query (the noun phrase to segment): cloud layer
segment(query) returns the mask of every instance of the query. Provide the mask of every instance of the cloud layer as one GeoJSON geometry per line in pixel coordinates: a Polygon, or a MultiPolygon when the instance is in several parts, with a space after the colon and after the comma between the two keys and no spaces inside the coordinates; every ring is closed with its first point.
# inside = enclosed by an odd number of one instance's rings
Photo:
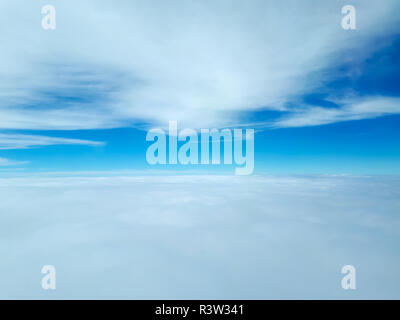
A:
{"type": "Polygon", "coordinates": [[[400,222],[398,213],[400,209],[400,182],[398,177],[369,177],[333,176],[295,177],[175,176],[96,177],[43,177],[0,178],[0,255],[4,263],[0,264],[0,298],[122,298],[181,299],[345,298],[400,298],[399,252],[400,222]],[[57,273],[57,290],[50,292],[40,288],[41,269],[44,264],[56,265],[57,273]],[[349,292],[340,288],[341,266],[353,264],[357,270],[357,290],[349,292]]]}
{"type": "MultiPolygon", "coordinates": [[[[240,124],[242,113],[263,109],[289,111],[285,103],[290,99],[321,85],[328,75],[325,71],[340,64],[344,53],[357,48],[361,60],[374,50],[370,43],[376,36],[389,35],[397,29],[399,3],[395,0],[367,2],[354,0],[353,5],[357,8],[358,30],[351,33],[341,28],[341,7],[347,3],[339,1],[257,1],[204,1],[200,3],[174,0],[145,3],[137,1],[121,1],[116,4],[105,1],[79,1],[57,2],[57,31],[42,31],[40,8],[37,4],[27,3],[21,6],[14,2],[1,3],[0,10],[11,13],[3,19],[0,34],[4,48],[0,54],[1,68],[0,97],[0,129],[84,129],[117,127],[132,124],[164,125],[170,120],[177,120],[185,126],[206,127],[240,124]]],[[[301,115],[313,118],[316,110],[309,110],[301,115]]]]}

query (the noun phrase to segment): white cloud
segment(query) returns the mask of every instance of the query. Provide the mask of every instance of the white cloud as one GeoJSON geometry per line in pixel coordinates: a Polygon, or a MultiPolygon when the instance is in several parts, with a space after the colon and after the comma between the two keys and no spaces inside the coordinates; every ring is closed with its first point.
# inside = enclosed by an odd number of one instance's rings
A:
{"type": "Polygon", "coordinates": [[[57,269],[57,290],[51,293],[53,298],[113,298],[188,299],[349,298],[349,293],[341,289],[341,266],[352,263],[357,269],[357,290],[351,293],[351,298],[400,298],[399,275],[400,256],[398,248],[400,229],[400,182],[398,177],[354,177],[350,176],[280,177],[256,176],[246,177],[226,176],[36,177],[0,178],[0,256],[5,263],[0,263],[0,298],[48,298],[50,294],[40,287],[41,267],[45,264],[54,264],[57,269]]]}
{"type": "Polygon", "coordinates": [[[255,0],[251,2],[235,1],[203,1],[199,3],[184,1],[153,1],[149,3],[134,1],[104,2],[70,1],[56,3],[58,22],[56,31],[41,30],[39,5],[28,1],[22,6],[10,1],[0,4],[1,11],[10,13],[3,17],[0,28],[3,49],[0,53],[0,128],[23,129],[82,129],[118,127],[130,122],[147,122],[153,125],[164,124],[171,120],[177,120],[185,126],[198,127],[222,126],[240,122],[239,113],[264,108],[282,110],[287,99],[319,85],[324,75],[316,77],[316,73],[339,63],[343,52],[352,48],[360,48],[360,57],[369,55],[364,50],[368,41],[376,36],[394,31],[398,16],[399,2],[395,0],[370,2],[354,0],[352,4],[357,8],[358,28],[354,33],[341,29],[341,3],[337,1],[295,1],[273,2],[255,0]],[[67,93],[77,97],[85,96],[84,91],[73,92],[79,87],[91,94],[87,101],[71,101],[66,103],[53,97],[67,93]],[[64,69],[72,67],[73,73],[64,69]]]}
{"type": "Polygon", "coordinates": [[[22,165],[27,163],[29,162],[23,161],[16,161],[4,158],[0,158],[0,167],[11,166],[17,166],[22,165]]]}
{"type": "Polygon", "coordinates": [[[0,150],[9,149],[23,149],[27,148],[54,145],[78,145],[97,146],[101,146],[105,144],[102,142],[92,141],[88,140],[76,139],[61,138],[36,135],[14,134],[4,134],[0,133],[0,150]]]}
{"type": "Polygon", "coordinates": [[[283,117],[275,122],[274,124],[269,124],[275,127],[298,127],[322,125],[337,122],[375,118],[386,115],[395,114],[400,114],[400,98],[382,97],[376,97],[358,98],[352,101],[341,101],[345,105],[340,108],[307,107],[302,110],[295,112],[283,117]]]}

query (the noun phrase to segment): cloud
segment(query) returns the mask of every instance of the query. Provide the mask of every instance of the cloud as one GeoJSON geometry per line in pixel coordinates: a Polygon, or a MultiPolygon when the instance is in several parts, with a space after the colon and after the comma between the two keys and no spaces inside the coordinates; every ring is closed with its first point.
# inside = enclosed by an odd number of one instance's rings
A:
{"type": "Polygon", "coordinates": [[[282,117],[272,124],[269,125],[277,128],[280,127],[294,127],[315,126],[338,122],[356,120],[376,118],[384,115],[399,114],[400,112],[400,98],[384,97],[376,97],[358,98],[352,101],[342,101],[343,107],[337,108],[312,107],[308,106],[298,111],[282,117]]]}
{"type": "Polygon", "coordinates": [[[4,134],[0,133],[0,150],[11,149],[21,149],[53,145],[76,145],[97,146],[101,146],[105,143],[95,141],[76,139],[61,138],[36,135],[14,134],[4,134]]]}
{"type": "Polygon", "coordinates": [[[25,164],[29,163],[26,161],[17,161],[11,160],[4,158],[0,158],[0,167],[9,166],[17,166],[25,164]]]}
{"type": "Polygon", "coordinates": [[[327,76],[324,71],[340,63],[344,52],[356,48],[366,56],[375,49],[369,44],[377,36],[388,35],[397,30],[399,2],[395,0],[388,0],[370,3],[354,0],[352,4],[357,8],[358,28],[354,33],[341,29],[341,1],[286,1],[281,3],[257,0],[250,3],[241,1],[204,1],[200,3],[173,0],[145,3],[137,1],[121,1],[116,4],[105,2],[73,1],[56,3],[58,22],[56,31],[42,31],[40,23],[40,9],[37,4],[30,3],[20,6],[13,1],[0,4],[1,12],[10,12],[1,22],[0,34],[3,46],[0,56],[0,129],[85,129],[119,127],[131,124],[165,125],[170,120],[177,120],[183,125],[197,128],[202,127],[225,126],[240,122],[242,113],[261,109],[286,110],[285,102],[320,85],[327,76]]]}
{"type": "Polygon", "coordinates": [[[139,176],[108,177],[100,175],[90,177],[20,176],[0,179],[0,255],[5,263],[0,264],[0,298],[51,298],[194,299],[253,299],[284,298],[317,299],[342,298],[396,299],[400,297],[399,253],[400,221],[398,213],[400,208],[400,181],[398,177],[348,176],[290,176],[284,177],[262,176],[241,177],[233,176],[139,176]],[[40,288],[41,266],[52,263],[57,269],[57,290],[50,293],[40,288]],[[350,294],[340,287],[342,265],[353,264],[357,271],[357,290],[350,294]]]}

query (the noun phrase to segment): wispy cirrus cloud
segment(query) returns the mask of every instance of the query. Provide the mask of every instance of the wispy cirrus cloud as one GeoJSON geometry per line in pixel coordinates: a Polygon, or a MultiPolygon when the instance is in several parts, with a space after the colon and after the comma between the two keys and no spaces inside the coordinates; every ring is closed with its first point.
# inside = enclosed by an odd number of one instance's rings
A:
{"type": "Polygon", "coordinates": [[[17,161],[4,158],[0,158],[0,167],[4,167],[15,166],[23,165],[29,163],[28,161],[17,161]]]}
{"type": "Polygon", "coordinates": [[[387,115],[400,114],[400,98],[388,97],[366,97],[348,100],[340,102],[344,106],[337,108],[329,108],[310,106],[306,106],[285,116],[282,117],[273,123],[266,124],[266,126],[276,127],[274,128],[295,127],[314,126],[346,121],[366,119],[369,119],[387,115]]]}
{"type": "Polygon", "coordinates": [[[360,53],[357,58],[364,59],[377,48],[370,44],[377,37],[394,33],[398,28],[399,16],[392,13],[399,10],[400,2],[393,0],[368,2],[356,0],[351,3],[357,7],[358,29],[353,32],[344,31],[340,24],[342,3],[337,1],[234,1],[204,1],[200,3],[174,0],[148,3],[133,1],[120,1],[117,6],[104,2],[73,1],[56,3],[57,16],[61,20],[54,33],[41,30],[37,5],[30,2],[21,7],[13,1],[0,4],[1,11],[14,13],[3,18],[0,34],[4,48],[0,53],[1,78],[0,83],[0,129],[59,129],[66,130],[120,127],[128,124],[147,123],[154,125],[164,124],[173,118],[183,125],[195,127],[225,126],[242,122],[240,115],[257,110],[291,110],[285,103],[292,98],[318,87],[330,75],[323,71],[340,64],[344,52],[356,48],[360,53]],[[73,68],[74,72],[67,71],[64,67],[73,68]],[[20,18],[15,24],[15,14],[20,18]]]}
{"type": "Polygon", "coordinates": [[[29,148],[46,146],[53,145],[76,145],[97,146],[101,146],[105,144],[102,142],[78,139],[73,139],[53,137],[37,135],[15,134],[6,134],[0,133],[0,150],[15,149],[24,149],[29,148]]]}

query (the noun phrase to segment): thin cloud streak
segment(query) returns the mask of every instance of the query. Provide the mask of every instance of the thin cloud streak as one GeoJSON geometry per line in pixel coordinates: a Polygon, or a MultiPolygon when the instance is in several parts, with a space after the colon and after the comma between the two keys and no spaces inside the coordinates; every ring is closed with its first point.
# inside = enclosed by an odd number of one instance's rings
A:
{"type": "Polygon", "coordinates": [[[78,139],[70,139],[66,138],[52,137],[36,135],[14,134],[0,134],[0,150],[17,149],[25,149],[34,147],[38,147],[54,145],[75,145],[98,146],[102,146],[106,143],[102,142],[94,141],[78,139]]]}
{"type": "Polygon", "coordinates": [[[5,158],[0,158],[0,167],[18,166],[27,164],[30,162],[26,161],[18,161],[12,160],[5,158]]]}
{"type": "Polygon", "coordinates": [[[297,127],[316,126],[339,122],[366,119],[370,119],[388,115],[400,114],[400,98],[382,97],[370,97],[353,100],[355,101],[347,101],[343,102],[344,106],[340,108],[331,108],[313,107],[309,106],[305,107],[300,111],[292,113],[279,119],[273,123],[265,124],[267,126],[274,128],[297,127]]]}

